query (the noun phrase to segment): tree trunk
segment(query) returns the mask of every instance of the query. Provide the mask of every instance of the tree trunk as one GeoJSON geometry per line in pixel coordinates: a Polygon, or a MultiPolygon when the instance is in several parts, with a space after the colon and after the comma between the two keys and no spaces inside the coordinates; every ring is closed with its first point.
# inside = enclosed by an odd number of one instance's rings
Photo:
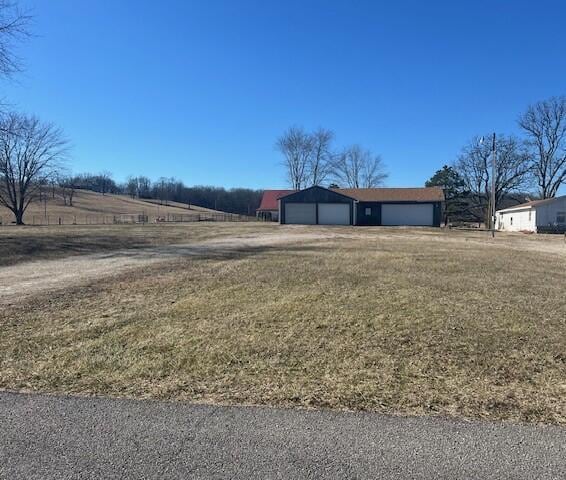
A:
{"type": "Polygon", "coordinates": [[[14,212],[14,213],[17,225],[24,225],[23,218],[23,212],[21,211],[14,212]]]}

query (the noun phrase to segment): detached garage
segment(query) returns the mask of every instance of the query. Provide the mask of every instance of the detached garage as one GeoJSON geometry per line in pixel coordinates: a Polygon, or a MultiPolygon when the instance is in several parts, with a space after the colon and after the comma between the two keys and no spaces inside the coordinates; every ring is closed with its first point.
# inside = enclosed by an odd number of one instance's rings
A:
{"type": "Polygon", "coordinates": [[[440,226],[444,195],[441,188],[379,188],[357,189],[330,189],[316,186],[283,195],[278,198],[280,224],[326,225],[373,225],[396,226],[440,226]]]}
{"type": "Polygon", "coordinates": [[[381,205],[382,215],[382,225],[391,226],[397,225],[416,226],[434,226],[434,205],[429,203],[417,204],[389,204],[385,203],[381,205]]]}
{"type": "Polygon", "coordinates": [[[290,202],[285,205],[286,224],[317,224],[317,217],[316,213],[317,203],[298,203],[290,202]]]}
{"type": "Polygon", "coordinates": [[[315,186],[289,194],[279,198],[280,223],[284,224],[329,225],[354,225],[354,199],[337,191],[315,186]]]}

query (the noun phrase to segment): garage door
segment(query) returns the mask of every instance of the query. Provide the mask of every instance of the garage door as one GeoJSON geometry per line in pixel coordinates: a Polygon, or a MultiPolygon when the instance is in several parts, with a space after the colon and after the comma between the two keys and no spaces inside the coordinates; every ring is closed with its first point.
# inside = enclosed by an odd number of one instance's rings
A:
{"type": "Polygon", "coordinates": [[[318,203],[319,212],[319,224],[326,225],[350,225],[350,205],[342,203],[318,203]]]}
{"type": "Polygon", "coordinates": [[[396,225],[403,226],[433,226],[433,204],[382,204],[382,225],[387,225],[392,226],[396,225]]]}
{"type": "Polygon", "coordinates": [[[285,203],[285,224],[316,224],[316,203],[285,203]]]}

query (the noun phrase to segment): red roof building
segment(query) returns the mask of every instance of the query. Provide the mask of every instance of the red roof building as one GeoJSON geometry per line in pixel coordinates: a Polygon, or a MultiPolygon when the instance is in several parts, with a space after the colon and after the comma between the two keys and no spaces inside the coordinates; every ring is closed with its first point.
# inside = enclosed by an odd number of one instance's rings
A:
{"type": "Polygon", "coordinates": [[[296,192],[296,190],[265,190],[259,207],[256,211],[256,215],[261,218],[267,220],[278,221],[278,199],[283,196],[296,192]]]}

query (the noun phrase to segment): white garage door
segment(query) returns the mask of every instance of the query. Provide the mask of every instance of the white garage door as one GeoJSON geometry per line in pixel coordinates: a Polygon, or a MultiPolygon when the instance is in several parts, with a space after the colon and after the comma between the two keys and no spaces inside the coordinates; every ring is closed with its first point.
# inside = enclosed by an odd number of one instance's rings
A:
{"type": "Polygon", "coordinates": [[[387,225],[392,226],[396,225],[403,226],[433,226],[433,204],[382,204],[382,217],[381,221],[382,225],[387,225]]]}
{"type": "Polygon", "coordinates": [[[319,212],[318,210],[319,218],[319,224],[326,225],[350,225],[350,205],[342,203],[318,203],[319,212]]]}
{"type": "Polygon", "coordinates": [[[285,224],[316,224],[316,203],[285,203],[285,224]]]}

